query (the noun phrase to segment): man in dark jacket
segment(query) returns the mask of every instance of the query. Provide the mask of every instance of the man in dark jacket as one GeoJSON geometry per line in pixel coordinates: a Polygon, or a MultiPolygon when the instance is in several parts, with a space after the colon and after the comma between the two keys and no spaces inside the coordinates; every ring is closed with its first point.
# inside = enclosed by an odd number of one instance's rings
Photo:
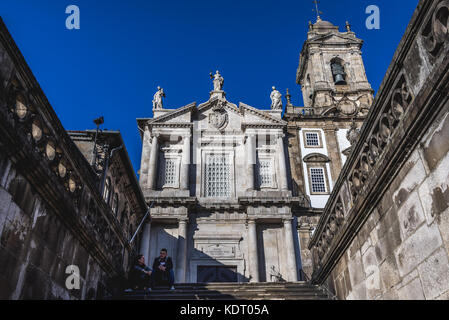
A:
{"type": "Polygon", "coordinates": [[[152,271],[149,267],[145,265],[145,258],[142,254],[136,255],[135,261],[129,273],[129,281],[133,290],[142,288],[149,291],[152,286],[152,271]]]}
{"type": "Polygon", "coordinates": [[[173,263],[171,258],[167,256],[167,249],[161,249],[159,257],[154,260],[153,267],[153,275],[154,285],[163,285],[168,283],[170,290],[174,290],[174,280],[173,263]]]}

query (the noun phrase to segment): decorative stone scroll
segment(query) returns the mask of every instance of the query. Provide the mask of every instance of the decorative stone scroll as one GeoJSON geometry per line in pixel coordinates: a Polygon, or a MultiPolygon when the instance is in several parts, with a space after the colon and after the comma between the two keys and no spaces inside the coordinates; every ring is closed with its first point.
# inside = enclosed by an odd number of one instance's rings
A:
{"type": "Polygon", "coordinates": [[[424,45],[427,51],[434,57],[438,55],[444,43],[449,40],[449,0],[442,0],[436,7],[433,13],[425,25],[425,27],[422,32],[423,39],[424,45]]]}

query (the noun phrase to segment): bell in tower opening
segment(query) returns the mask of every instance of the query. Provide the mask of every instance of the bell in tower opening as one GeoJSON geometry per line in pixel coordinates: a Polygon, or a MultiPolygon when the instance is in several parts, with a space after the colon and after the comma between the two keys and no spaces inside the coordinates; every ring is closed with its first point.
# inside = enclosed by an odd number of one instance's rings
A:
{"type": "Polygon", "coordinates": [[[346,74],[342,65],[340,61],[336,60],[333,60],[331,63],[331,67],[335,85],[346,85],[346,74]]]}

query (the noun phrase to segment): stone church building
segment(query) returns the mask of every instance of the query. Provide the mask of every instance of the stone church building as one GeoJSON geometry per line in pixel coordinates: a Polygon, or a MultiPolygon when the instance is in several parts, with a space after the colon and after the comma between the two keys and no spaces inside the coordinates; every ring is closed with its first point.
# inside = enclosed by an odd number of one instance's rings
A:
{"type": "MultiPolygon", "coordinates": [[[[137,179],[119,131],[67,131],[62,125],[5,26],[0,18],[0,299],[102,299],[124,291],[127,272],[134,257],[141,252],[148,262],[157,257],[161,248],[166,248],[174,261],[176,284],[193,287],[206,282],[200,294],[213,282],[240,282],[234,286],[219,287],[233,297],[253,298],[256,291],[264,295],[271,289],[288,298],[329,298],[328,293],[338,299],[449,299],[449,0],[420,0],[376,96],[367,78],[361,53],[363,41],[358,39],[347,22],[343,30],[319,17],[310,27],[300,55],[296,79],[302,90],[304,106],[294,106],[288,88],[284,96],[273,86],[271,94],[271,109],[227,101],[223,77],[219,71],[210,75],[213,85],[209,100],[176,108],[164,108],[164,89],[158,87],[153,100],[153,117],[136,119],[142,142],[141,165],[137,179]],[[81,289],[68,289],[66,279],[75,264],[81,289]]],[[[198,298],[198,292],[192,289],[192,298],[198,298]]]]}
{"type": "Polygon", "coordinates": [[[281,117],[282,110],[274,105],[272,110],[261,110],[243,103],[237,105],[227,100],[222,87],[223,79],[217,70],[214,88],[208,101],[200,104],[193,103],[177,109],[163,109],[161,104],[154,103],[154,118],[137,119],[143,142],[142,162],[140,174],[140,184],[147,203],[153,204],[151,209],[152,223],[146,225],[141,244],[142,252],[152,259],[158,256],[160,248],[166,247],[175,257],[177,282],[268,281],[279,272],[286,281],[298,281],[297,265],[298,253],[294,237],[292,206],[304,206],[304,197],[292,197],[285,139],[287,124],[281,117]]]}
{"type": "Polygon", "coordinates": [[[272,282],[277,274],[287,281],[296,281],[302,277],[301,271],[307,270],[310,276],[311,259],[306,246],[308,235],[298,230],[298,222],[310,217],[317,219],[317,213],[312,209],[324,207],[350,150],[351,144],[366,116],[373,100],[373,91],[366,76],[361,55],[362,41],[355,36],[348,24],[344,33],[328,22],[319,19],[310,28],[300,59],[297,81],[302,88],[306,107],[296,107],[291,104],[291,96],[287,93],[286,111],[282,118],[283,105],[280,94],[273,86],[271,110],[261,110],[241,102],[237,105],[226,100],[226,93],[222,90],[223,78],[218,71],[213,77],[214,87],[209,100],[198,105],[194,103],[175,109],[164,109],[162,104],[163,88],[155,94],[153,118],[137,119],[143,143],[140,177],[140,184],[148,204],[153,203],[151,211],[152,223],[147,225],[142,240],[143,253],[152,259],[157,256],[160,248],[165,247],[176,256],[177,282],[212,282],[228,281],[272,282]]]}

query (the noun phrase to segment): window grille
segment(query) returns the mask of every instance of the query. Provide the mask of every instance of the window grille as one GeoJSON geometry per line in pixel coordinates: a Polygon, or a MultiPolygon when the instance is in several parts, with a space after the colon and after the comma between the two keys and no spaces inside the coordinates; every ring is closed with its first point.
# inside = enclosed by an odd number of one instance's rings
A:
{"type": "Polygon", "coordinates": [[[177,163],[176,159],[164,159],[162,162],[163,164],[161,172],[162,174],[162,179],[161,183],[162,187],[176,187],[177,177],[177,163]]]}
{"type": "Polygon", "coordinates": [[[272,161],[269,159],[259,159],[258,163],[259,181],[259,186],[262,187],[271,187],[273,183],[273,170],[272,161]]]}
{"type": "Polygon", "coordinates": [[[306,138],[306,146],[311,147],[318,147],[320,146],[318,133],[314,132],[308,132],[305,134],[306,138]]]}
{"type": "Polygon", "coordinates": [[[312,193],[326,193],[326,186],[324,173],[324,169],[322,168],[312,168],[310,169],[311,179],[312,189],[312,193]]]}
{"type": "Polygon", "coordinates": [[[230,197],[231,193],[231,168],[229,158],[225,155],[209,155],[206,157],[205,170],[205,197],[230,197]]]}

